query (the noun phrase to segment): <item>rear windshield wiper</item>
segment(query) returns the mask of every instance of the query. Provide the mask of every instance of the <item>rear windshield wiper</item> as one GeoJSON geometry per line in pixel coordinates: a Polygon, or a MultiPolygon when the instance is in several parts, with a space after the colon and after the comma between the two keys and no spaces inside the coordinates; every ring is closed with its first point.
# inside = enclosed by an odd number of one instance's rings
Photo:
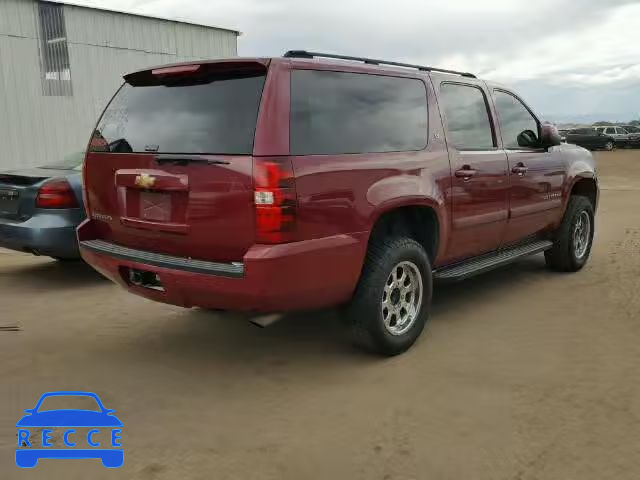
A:
{"type": "Polygon", "coordinates": [[[157,154],[155,157],[157,164],[170,163],[185,165],[189,163],[200,163],[210,165],[227,165],[231,162],[224,160],[208,158],[204,156],[184,154],[157,154]]]}

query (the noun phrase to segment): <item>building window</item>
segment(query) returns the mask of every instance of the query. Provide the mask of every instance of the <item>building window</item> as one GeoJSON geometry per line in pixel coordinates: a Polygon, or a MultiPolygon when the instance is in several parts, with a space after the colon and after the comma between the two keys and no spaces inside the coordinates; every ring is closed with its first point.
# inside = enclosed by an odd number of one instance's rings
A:
{"type": "Polygon", "coordinates": [[[73,95],[71,76],[71,72],[64,17],[64,6],[60,4],[37,2],[40,45],[39,51],[43,90],[45,96],[69,96],[73,95]]]}

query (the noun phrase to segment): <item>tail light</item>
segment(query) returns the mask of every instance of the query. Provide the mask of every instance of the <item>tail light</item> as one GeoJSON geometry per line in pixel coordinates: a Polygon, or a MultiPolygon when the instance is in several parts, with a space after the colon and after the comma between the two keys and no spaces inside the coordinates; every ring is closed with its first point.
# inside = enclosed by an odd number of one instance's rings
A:
{"type": "Polygon", "coordinates": [[[254,177],[255,185],[254,200],[256,211],[256,239],[258,243],[276,244],[289,242],[294,240],[294,231],[296,216],[296,197],[295,180],[291,160],[284,158],[261,159],[257,158],[254,162],[254,177]]]}
{"type": "Polygon", "coordinates": [[[157,76],[183,75],[188,75],[196,72],[200,69],[201,65],[197,64],[189,64],[185,65],[179,65],[171,67],[164,67],[151,70],[152,75],[157,76]]]}
{"type": "Polygon", "coordinates": [[[62,209],[73,208],[79,207],[74,193],[70,185],[66,179],[62,178],[56,178],[46,182],[39,189],[36,200],[36,206],[39,208],[62,209]]]}

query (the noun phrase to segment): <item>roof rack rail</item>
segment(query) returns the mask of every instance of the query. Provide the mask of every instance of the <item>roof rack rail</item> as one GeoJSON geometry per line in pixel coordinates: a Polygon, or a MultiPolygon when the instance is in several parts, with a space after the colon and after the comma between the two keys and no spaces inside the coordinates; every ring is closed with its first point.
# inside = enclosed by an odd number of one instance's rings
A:
{"type": "Polygon", "coordinates": [[[362,62],[366,64],[377,65],[386,65],[410,68],[414,68],[423,71],[435,72],[458,75],[471,78],[477,78],[474,74],[467,72],[463,72],[426,66],[382,60],[361,57],[357,57],[308,51],[302,50],[290,50],[284,53],[283,57],[288,58],[303,58],[310,59],[318,57],[325,58],[329,58],[362,62]]]}

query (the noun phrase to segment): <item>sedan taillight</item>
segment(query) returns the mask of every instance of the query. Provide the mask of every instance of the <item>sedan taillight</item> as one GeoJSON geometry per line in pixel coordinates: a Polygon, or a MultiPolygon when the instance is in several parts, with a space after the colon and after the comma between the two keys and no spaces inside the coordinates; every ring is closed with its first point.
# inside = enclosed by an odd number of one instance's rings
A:
{"type": "Polygon", "coordinates": [[[38,192],[36,200],[36,205],[38,208],[53,209],[61,209],[76,208],[79,206],[74,193],[68,181],[63,178],[56,178],[49,180],[41,186],[38,192]]]}

